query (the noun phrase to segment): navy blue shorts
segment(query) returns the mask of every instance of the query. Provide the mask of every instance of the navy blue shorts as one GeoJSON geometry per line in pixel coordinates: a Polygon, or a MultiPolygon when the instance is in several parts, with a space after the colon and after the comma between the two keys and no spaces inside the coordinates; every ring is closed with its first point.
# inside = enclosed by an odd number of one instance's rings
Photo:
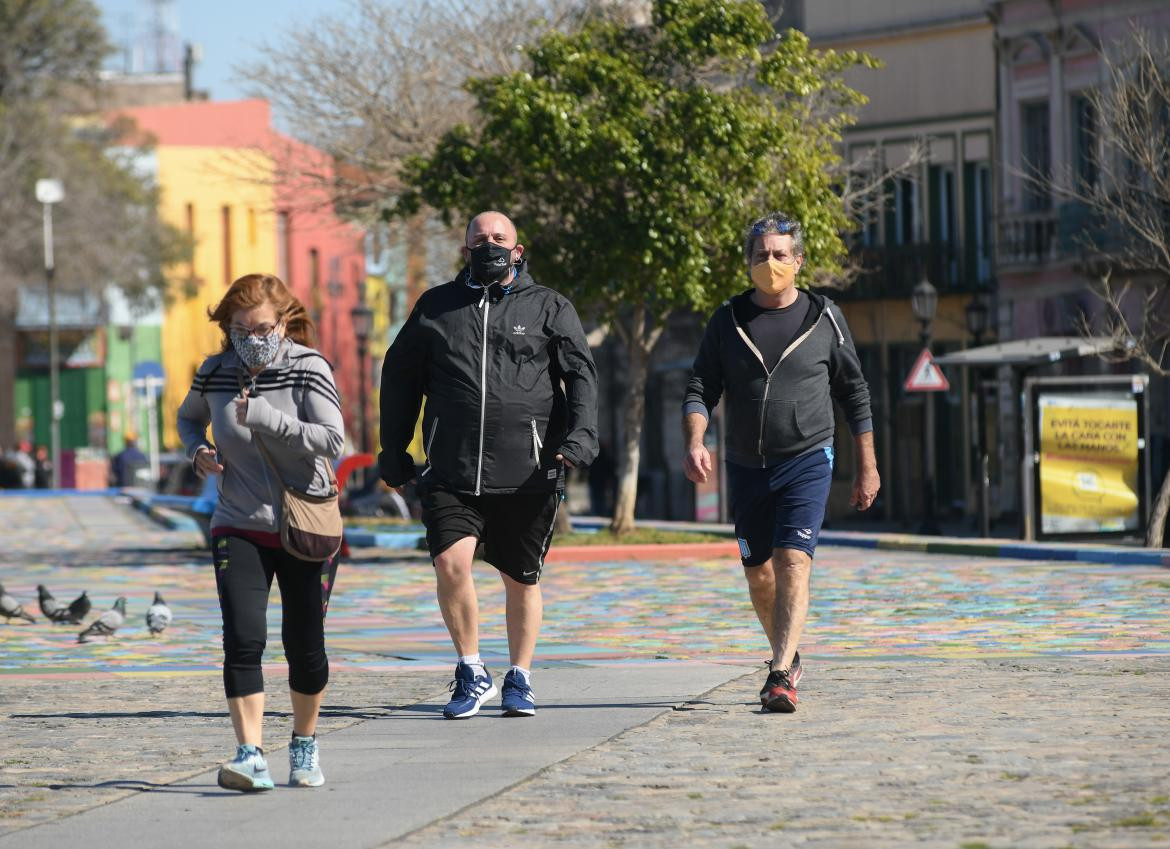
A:
{"type": "Polygon", "coordinates": [[[759,566],[771,559],[774,548],[802,550],[811,557],[814,553],[824,516],[832,478],[833,448],[826,446],[765,468],[750,468],[728,462],[729,499],[742,561],[745,567],[759,566]]]}

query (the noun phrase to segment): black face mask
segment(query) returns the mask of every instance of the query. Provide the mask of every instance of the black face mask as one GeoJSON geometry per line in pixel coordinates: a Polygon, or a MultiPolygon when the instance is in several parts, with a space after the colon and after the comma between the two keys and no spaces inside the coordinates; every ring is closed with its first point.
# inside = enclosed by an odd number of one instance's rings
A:
{"type": "Polygon", "coordinates": [[[513,248],[509,248],[490,242],[485,242],[470,249],[470,269],[472,279],[481,285],[486,286],[505,281],[510,275],[513,265],[511,261],[511,255],[513,248]]]}

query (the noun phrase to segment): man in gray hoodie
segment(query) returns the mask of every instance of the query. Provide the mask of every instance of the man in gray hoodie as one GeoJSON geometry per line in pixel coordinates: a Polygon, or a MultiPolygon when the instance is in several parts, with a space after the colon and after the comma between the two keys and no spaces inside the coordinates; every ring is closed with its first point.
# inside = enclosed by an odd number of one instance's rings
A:
{"type": "Polygon", "coordinates": [[[769,676],[759,696],[766,711],[794,712],[801,669],[798,645],[808,608],[811,565],[828,497],[833,465],[834,399],[842,406],[856,444],[858,467],[850,504],[861,510],[869,509],[880,487],[874,452],[869,391],[842,312],[828,298],[796,288],[795,278],[803,263],[803,236],[800,224],[779,212],[754,221],[745,237],[745,254],[753,287],[719,306],[710,320],[695,361],[684,402],[685,471],[690,481],[705,482],[714,469],[703,439],[711,412],[725,396],[725,446],[729,499],[752,603],[773,649],[769,676]]]}

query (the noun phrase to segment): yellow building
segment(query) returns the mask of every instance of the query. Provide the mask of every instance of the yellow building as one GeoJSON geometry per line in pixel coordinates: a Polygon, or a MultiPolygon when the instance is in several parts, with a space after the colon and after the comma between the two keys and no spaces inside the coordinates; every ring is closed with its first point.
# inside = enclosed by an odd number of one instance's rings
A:
{"type": "Polygon", "coordinates": [[[177,448],[176,412],[201,361],[222,347],[222,333],[208,320],[207,309],[219,301],[231,281],[246,273],[279,269],[277,221],[274,214],[273,189],[274,170],[272,158],[262,152],[270,137],[268,104],[260,100],[224,103],[192,102],[125,110],[142,131],[156,140],[157,180],[161,189],[161,213],[165,220],[193,237],[194,251],[191,267],[173,269],[173,278],[186,284],[172,286],[165,312],[162,336],[162,363],[166,377],[162,405],[165,444],[177,448]]]}

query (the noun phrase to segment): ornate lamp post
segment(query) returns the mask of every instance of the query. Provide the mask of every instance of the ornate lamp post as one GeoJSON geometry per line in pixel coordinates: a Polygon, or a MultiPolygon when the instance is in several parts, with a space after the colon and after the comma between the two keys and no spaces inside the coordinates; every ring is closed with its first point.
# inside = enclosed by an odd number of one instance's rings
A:
{"type": "Polygon", "coordinates": [[[373,324],[373,311],[363,303],[360,303],[351,310],[350,316],[358,348],[359,404],[361,412],[360,433],[360,451],[368,454],[370,447],[368,425],[368,384],[369,380],[368,365],[368,346],[373,324]]]}
{"type": "MultiPolygon", "coordinates": [[[[986,413],[984,405],[984,390],[982,378],[982,369],[977,366],[973,368],[974,387],[975,445],[975,466],[978,483],[978,516],[980,535],[985,538],[990,536],[990,513],[989,494],[990,490],[989,469],[989,457],[986,432],[986,413]]],[[[978,347],[981,343],[983,334],[988,330],[990,308],[980,294],[975,293],[965,310],[967,328],[973,339],[974,346],[978,347]]]]}
{"type": "Polygon", "coordinates": [[[979,346],[982,342],[982,337],[988,328],[989,316],[989,307],[978,293],[973,295],[965,310],[967,328],[973,338],[974,345],[979,346]]]}
{"type": "MultiPolygon", "coordinates": [[[[924,440],[925,444],[924,487],[925,510],[919,532],[927,534],[936,534],[940,532],[936,519],[935,449],[934,402],[933,393],[926,393],[924,400],[924,440]]],[[[924,278],[914,289],[911,296],[911,307],[914,315],[921,325],[920,336],[923,347],[929,349],[932,338],[932,324],[937,312],[938,302],[937,289],[924,278]]]]}
{"type": "Polygon", "coordinates": [[[46,275],[50,358],[50,401],[51,405],[50,432],[52,463],[52,487],[59,490],[61,482],[61,471],[60,421],[63,416],[63,405],[60,399],[60,375],[58,331],[56,317],[55,264],[53,244],[52,206],[64,200],[64,190],[62,182],[56,179],[38,179],[35,188],[36,198],[43,206],[44,262],[46,275]]]}

